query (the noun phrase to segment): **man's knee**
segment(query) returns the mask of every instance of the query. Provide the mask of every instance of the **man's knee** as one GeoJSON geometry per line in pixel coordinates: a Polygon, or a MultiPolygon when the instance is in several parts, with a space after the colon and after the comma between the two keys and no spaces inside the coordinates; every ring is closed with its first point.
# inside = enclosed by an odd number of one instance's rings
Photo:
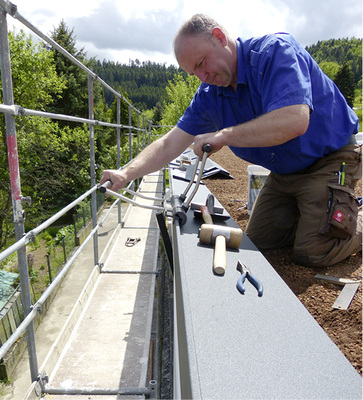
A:
{"type": "Polygon", "coordinates": [[[294,251],[294,258],[296,263],[300,265],[313,268],[326,267],[330,265],[329,262],[327,264],[323,257],[315,257],[314,254],[303,254],[294,251]]]}
{"type": "Polygon", "coordinates": [[[323,243],[301,247],[294,246],[294,258],[298,264],[313,268],[326,267],[336,264],[342,261],[351,255],[362,251],[362,232],[358,232],[349,239],[345,240],[337,239],[332,239],[323,243]]]}

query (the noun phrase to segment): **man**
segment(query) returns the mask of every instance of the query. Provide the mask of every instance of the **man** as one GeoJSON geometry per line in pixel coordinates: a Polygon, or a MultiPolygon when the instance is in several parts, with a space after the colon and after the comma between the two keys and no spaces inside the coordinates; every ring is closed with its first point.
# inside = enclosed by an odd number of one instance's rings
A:
{"type": "Polygon", "coordinates": [[[288,34],[269,35],[259,38],[233,40],[224,28],[211,18],[199,14],[184,23],[175,37],[174,50],[178,63],[187,73],[196,75],[202,83],[178,124],[160,139],[149,146],[126,168],[121,171],[107,170],[103,172],[101,183],[108,179],[112,180],[114,190],[122,187],[131,180],[161,168],[167,162],[175,158],[194,142],[194,150],[197,155],[202,155],[203,144],[210,143],[214,153],[227,145],[236,155],[252,163],[267,167],[271,172],[254,206],[246,232],[260,250],[293,245],[295,258],[301,264],[311,266],[327,266],[338,262],[361,249],[362,234],[357,219],[357,205],[352,193],[361,172],[360,147],[355,144],[354,136],[358,131],[358,119],[332,81],[325,76],[306,51],[288,34]]]}

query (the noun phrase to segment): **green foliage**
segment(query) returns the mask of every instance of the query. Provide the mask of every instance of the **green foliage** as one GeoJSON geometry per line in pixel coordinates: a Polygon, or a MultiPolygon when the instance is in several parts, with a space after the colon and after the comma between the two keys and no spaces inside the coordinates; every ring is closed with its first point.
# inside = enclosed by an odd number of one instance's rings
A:
{"type": "MultiPolygon", "coordinates": [[[[123,125],[128,126],[130,125],[129,118],[129,106],[127,100],[131,105],[133,103],[129,98],[127,93],[123,91],[121,87],[119,87],[118,91],[127,101],[123,99],[120,99],[120,123],[123,125]]],[[[113,146],[117,144],[116,140],[117,138],[115,129],[113,129],[110,136],[108,134],[108,140],[105,136],[103,131],[102,135],[102,139],[104,144],[108,146],[113,146]]],[[[113,102],[109,113],[110,117],[110,122],[117,123],[117,98],[113,102]]],[[[136,114],[132,111],[131,125],[136,126],[137,120],[136,114]]],[[[124,133],[121,137],[121,147],[125,144],[126,140],[126,136],[124,133]]]]}
{"type": "Polygon", "coordinates": [[[40,240],[38,236],[35,236],[34,240],[29,244],[30,251],[31,250],[33,251],[39,248],[40,246],[40,240]]]}
{"type": "Polygon", "coordinates": [[[8,238],[14,232],[14,228],[11,223],[12,219],[12,215],[11,200],[9,179],[8,170],[4,171],[3,164],[6,160],[5,152],[1,148],[2,147],[0,144],[0,154],[1,152],[4,161],[0,161],[0,169],[2,170],[0,173],[0,248],[6,244],[8,238]]]}
{"type": "Polygon", "coordinates": [[[333,62],[341,66],[345,63],[350,67],[354,77],[354,84],[357,86],[362,78],[362,39],[352,38],[345,38],[341,39],[332,39],[324,41],[319,41],[315,44],[305,48],[312,56],[319,65],[324,62],[333,62]]]}
{"type": "Polygon", "coordinates": [[[145,114],[146,119],[152,121],[154,125],[155,124],[158,122],[154,119],[155,114],[153,110],[145,110],[143,113],[144,116],[145,114]]]}
{"type": "Polygon", "coordinates": [[[32,254],[28,254],[27,256],[27,260],[28,270],[29,276],[31,283],[34,283],[36,280],[38,276],[38,271],[34,269],[34,257],[32,254]]]}
{"type": "Polygon", "coordinates": [[[52,241],[53,239],[49,232],[46,230],[42,232],[40,236],[41,238],[42,239],[47,242],[47,243],[52,241]]]}
{"type": "MultiPolygon", "coordinates": [[[[181,73],[186,77],[186,73],[172,65],[168,67],[164,64],[159,64],[148,61],[141,63],[137,60],[130,60],[129,65],[116,63],[112,61],[103,60],[103,62],[98,60],[92,59],[91,68],[98,75],[111,86],[115,88],[122,86],[124,92],[127,92],[135,107],[143,111],[149,110],[154,108],[159,101],[160,104],[167,100],[167,95],[165,88],[170,80],[172,80],[177,73],[181,73]]],[[[105,91],[106,104],[111,105],[114,99],[112,93],[105,91]]]]}
{"type": "MultiPolygon", "coordinates": [[[[70,115],[86,118],[88,117],[88,78],[86,73],[65,56],[53,48],[51,52],[53,56],[55,67],[57,74],[63,78],[66,83],[61,95],[53,98],[53,104],[51,111],[55,113],[70,115]]],[[[51,35],[52,39],[60,45],[72,55],[80,61],[85,63],[85,53],[81,50],[76,50],[76,41],[74,35],[73,29],[69,29],[65,22],[62,20],[57,28],[55,28],[51,35]]],[[[62,120],[61,125],[75,126],[75,123],[63,122],[62,120]]]]}
{"type": "MultiPolygon", "coordinates": [[[[9,32],[9,43],[11,59],[14,98],[14,102],[26,108],[45,110],[47,105],[51,103],[53,98],[58,97],[65,87],[65,80],[57,75],[52,54],[47,51],[41,43],[34,43],[31,36],[26,36],[23,30],[18,33],[14,32],[9,32]]],[[[0,101],[3,102],[2,97],[2,89],[0,95],[0,101]]]]}
{"type": "Polygon", "coordinates": [[[334,81],[346,99],[349,106],[353,107],[355,87],[354,80],[354,76],[349,65],[346,63],[344,63],[337,73],[335,77],[334,81]]]}
{"type": "Polygon", "coordinates": [[[47,229],[47,231],[52,238],[55,238],[59,230],[59,228],[55,226],[49,226],[47,229]]]}
{"type": "Polygon", "coordinates": [[[355,87],[354,76],[350,67],[345,61],[342,66],[334,62],[323,62],[319,65],[326,75],[327,75],[333,80],[340,90],[346,99],[349,106],[353,107],[354,100],[355,96],[355,87]]]}
{"type": "MultiPolygon", "coordinates": [[[[60,229],[59,230],[54,240],[56,245],[57,245],[61,244],[64,238],[71,237],[73,240],[74,236],[74,229],[73,225],[67,225],[60,229]]],[[[73,241],[74,243],[74,240],[73,241]]]]}
{"type": "Polygon", "coordinates": [[[153,110],[153,115],[149,118],[153,121],[154,125],[159,125],[162,118],[162,116],[164,112],[164,108],[161,102],[159,101],[158,101],[155,106],[153,110]]]}
{"type": "MultiPolygon", "coordinates": [[[[41,43],[34,43],[31,36],[26,36],[24,32],[20,31],[19,33],[9,32],[9,44],[12,67],[14,98],[14,102],[26,108],[44,110],[51,103],[54,96],[58,96],[61,91],[65,86],[64,80],[57,75],[53,61],[53,57],[51,53],[45,49],[41,43]]],[[[0,142],[0,248],[5,245],[8,237],[13,232],[10,183],[8,168],[6,139],[5,130],[4,119],[1,115],[0,122],[0,130],[2,134],[0,142]]],[[[26,133],[37,130],[37,126],[45,124],[39,118],[31,123],[29,119],[22,118],[21,120],[17,119],[17,129],[22,130],[26,133]]],[[[28,173],[32,175],[33,167],[33,163],[29,158],[21,167],[27,169],[28,173]]],[[[3,102],[2,95],[2,90],[0,90],[0,102],[3,102]]],[[[47,136],[44,136],[44,147],[46,147],[47,136]]],[[[23,152],[27,155],[27,149],[23,152]]],[[[39,142],[40,138],[34,140],[39,142]]]]}
{"type": "Polygon", "coordinates": [[[89,136],[87,128],[82,126],[74,128],[66,127],[62,129],[54,122],[36,117],[31,118],[25,117],[20,119],[20,124],[18,132],[18,145],[20,169],[22,180],[22,190],[24,194],[32,197],[32,203],[27,209],[27,218],[35,224],[66,204],[72,201],[89,187],[89,136]]]}
{"type": "Polygon", "coordinates": [[[166,89],[168,96],[168,102],[164,104],[164,110],[163,117],[160,124],[163,125],[175,125],[190,103],[196,91],[200,84],[200,82],[196,76],[188,76],[185,78],[183,74],[177,74],[173,80],[171,81],[166,89]]]}
{"type": "Polygon", "coordinates": [[[319,66],[328,77],[334,81],[335,78],[340,68],[339,64],[335,62],[324,61],[320,63],[319,66]]]}
{"type": "Polygon", "coordinates": [[[362,39],[352,38],[345,38],[341,39],[333,39],[325,41],[321,41],[311,46],[305,48],[312,56],[322,69],[336,84],[346,99],[348,104],[353,108],[359,119],[360,125],[362,127],[362,107],[361,103],[362,93],[362,39]]]}

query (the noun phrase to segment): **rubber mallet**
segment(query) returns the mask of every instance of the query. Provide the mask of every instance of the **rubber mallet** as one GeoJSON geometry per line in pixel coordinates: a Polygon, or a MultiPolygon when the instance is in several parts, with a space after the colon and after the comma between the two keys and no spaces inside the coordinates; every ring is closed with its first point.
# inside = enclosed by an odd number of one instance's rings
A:
{"type": "Polygon", "coordinates": [[[216,274],[220,275],[224,274],[226,266],[226,247],[230,248],[235,249],[239,248],[242,240],[243,232],[241,229],[224,226],[208,224],[203,224],[200,229],[199,236],[200,243],[208,245],[215,245],[214,254],[213,269],[216,274]]]}

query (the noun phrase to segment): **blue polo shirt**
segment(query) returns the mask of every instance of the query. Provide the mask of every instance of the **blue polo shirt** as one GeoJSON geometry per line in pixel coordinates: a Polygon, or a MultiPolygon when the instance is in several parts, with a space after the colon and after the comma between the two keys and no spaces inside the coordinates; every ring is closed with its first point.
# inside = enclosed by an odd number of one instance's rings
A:
{"type": "Polygon", "coordinates": [[[320,158],[338,149],[347,144],[351,135],[358,132],[358,119],[335,84],[324,74],[313,59],[291,35],[283,33],[245,40],[237,38],[238,68],[238,80],[235,92],[232,87],[219,87],[205,84],[201,84],[189,106],[176,125],[189,134],[195,135],[212,132],[252,120],[264,114],[283,107],[298,104],[308,104],[311,111],[309,127],[305,134],[280,145],[267,147],[231,147],[232,151],[239,157],[251,163],[261,165],[276,173],[285,174],[293,173],[303,170],[320,158]]]}

